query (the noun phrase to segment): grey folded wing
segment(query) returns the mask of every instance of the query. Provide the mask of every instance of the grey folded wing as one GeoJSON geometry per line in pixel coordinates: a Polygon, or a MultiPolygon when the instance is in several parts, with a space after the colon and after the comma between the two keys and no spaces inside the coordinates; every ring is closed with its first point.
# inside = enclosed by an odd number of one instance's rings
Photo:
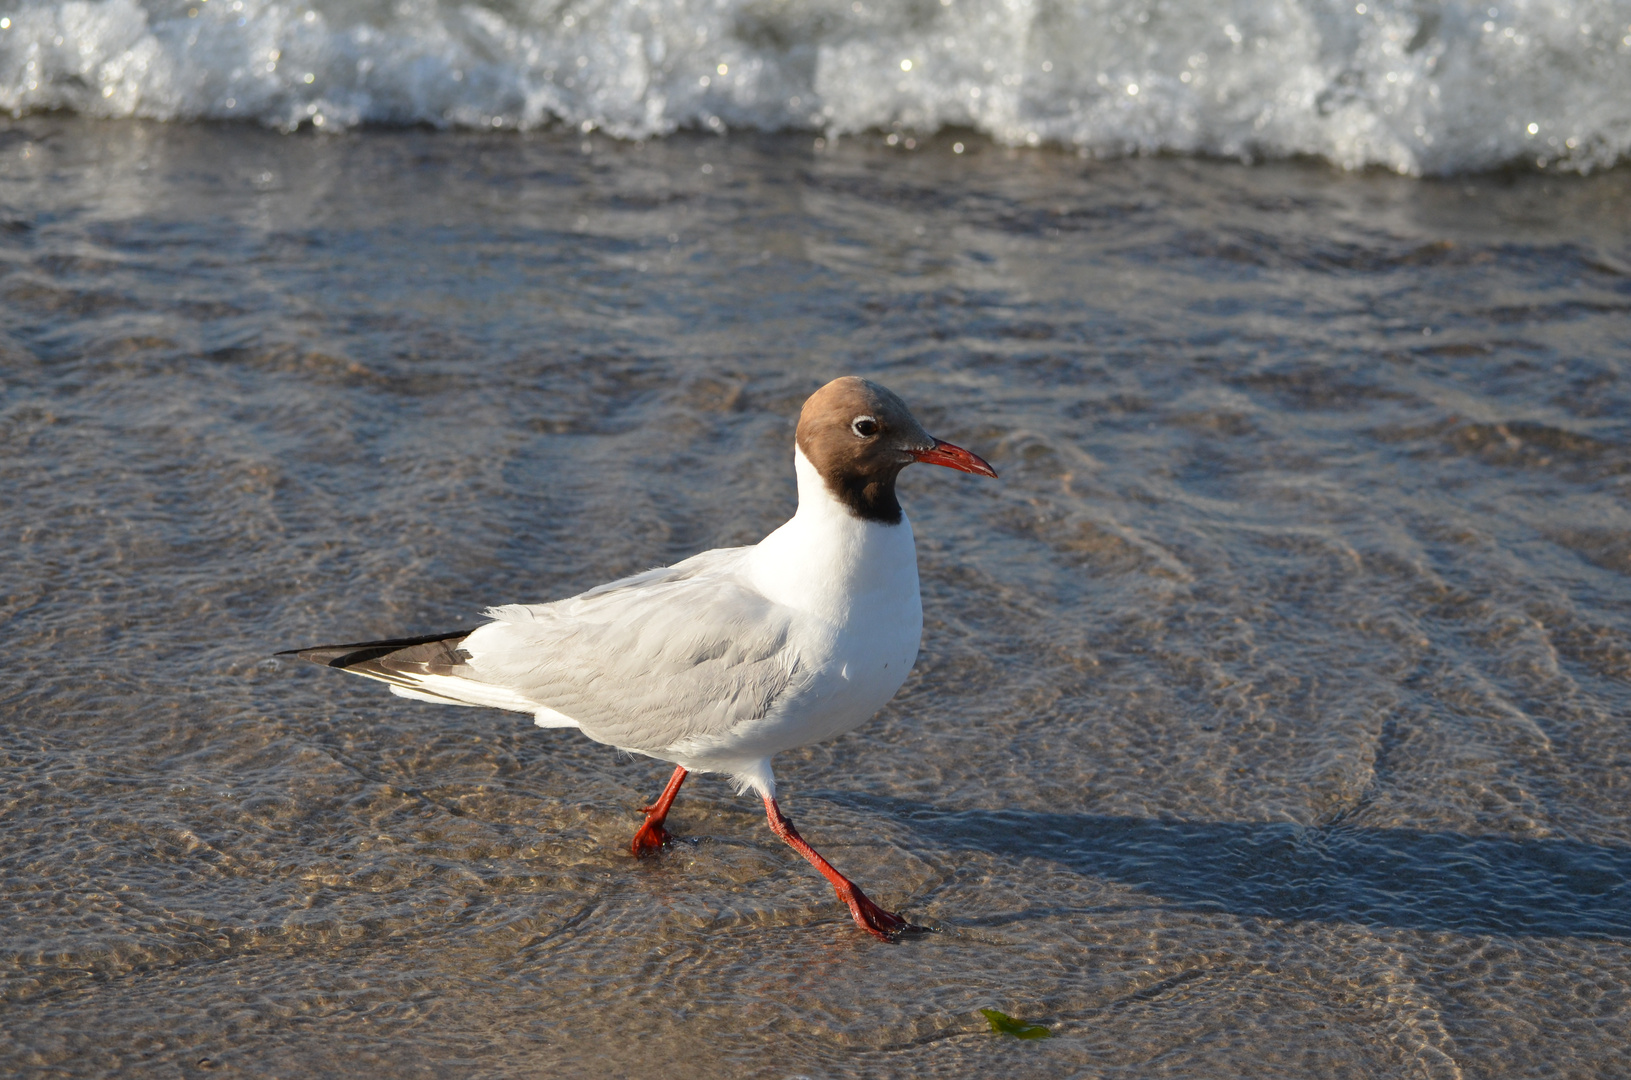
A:
{"type": "Polygon", "coordinates": [[[495,608],[486,613],[496,620],[473,631],[460,644],[464,677],[499,686],[572,719],[592,739],[628,749],[656,753],[683,741],[724,734],[737,725],[766,715],[799,676],[796,654],[790,639],[795,613],[759,595],[739,575],[741,549],[714,552],[552,604],[495,608]]]}

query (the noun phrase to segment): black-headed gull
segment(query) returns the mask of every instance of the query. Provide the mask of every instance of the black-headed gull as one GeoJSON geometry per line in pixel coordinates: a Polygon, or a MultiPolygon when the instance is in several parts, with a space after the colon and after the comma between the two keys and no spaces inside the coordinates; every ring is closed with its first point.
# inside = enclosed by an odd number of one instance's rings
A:
{"type": "Polygon", "coordinates": [[[636,856],[656,850],[669,840],[665,819],[688,771],[723,773],[762,796],[771,829],[826,877],[862,928],[886,940],[918,927],[876,905],[802,839],[777,805],[771,759],[778,752],[830,739],[860,726],[894,696],[915,663],[923,620],[913,533],[896,497],[896,477],[909,463],[924,462],[995,478],[996,472],[981,457],[928,435],[896,394],[863,378],[844,377],[827,384],[805,402],[797,427],[794,456],[799,498],[795,516],[754,546],[712,550],[548,604],[495,606],[482,627],[442,635],[294,650],[301,658],[386,682],[397,695],[434,702],[498,708],[531,714],[542,727],[575,727],[595,741],[676,764],[675,772],[631,843],[636,856]]]}

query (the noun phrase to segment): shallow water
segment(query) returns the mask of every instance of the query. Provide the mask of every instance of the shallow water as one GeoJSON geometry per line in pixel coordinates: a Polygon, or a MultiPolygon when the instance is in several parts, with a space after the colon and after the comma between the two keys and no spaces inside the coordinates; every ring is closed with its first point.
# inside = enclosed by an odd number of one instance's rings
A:
{"type": "Polygon", "coordinates": [[[0,128],[0,603],[9,660],[0,691],[4,1071],[26,1075],[731,1076],[1607,1077],[1631,1072],[1631,510],[1631,174],[1498,176],[1442,182],[1164,158],[1103,163],[938,140],[910,155],[868,140],[817,152],[808,136],[613,141],[378,130],[338,138],[37,117],[0,128]],[[896,701],[855,734],[776,760],[786,809],[808,838],[880,900],[941,932],[890,947],[857,932],[824,883],[717,777],[688,783],[669,825],[682,840],[656,860],[632,861],[625,844],[668,770],[508,714],[405,702],[366,682],[269,658],[281,647],[457,628],[490,602],[545,600],[707,547],[754,541],[791,511],[790,423],[806,393],[846,371],[873,375],[912,402],[930,431],[988,456],[1002,481],[911,469],[901,495],[918,533],[927,629],[916,673],[896,701]],[[1025,1043],[987,1032],[982,1006],[1050,1025],[1055,1038],[1025,1043]]]}

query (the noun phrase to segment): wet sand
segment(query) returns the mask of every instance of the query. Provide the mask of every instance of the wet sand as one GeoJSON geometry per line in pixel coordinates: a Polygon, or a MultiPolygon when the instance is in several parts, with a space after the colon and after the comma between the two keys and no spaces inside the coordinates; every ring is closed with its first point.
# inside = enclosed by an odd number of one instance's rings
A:
{"type": "Polygon", "coordinates": [[[1103,162],[936,138],[913,154],[860,140],[817,151],[808,136],[612,140],[371,130],[340,137],[40,117],[0,123],[0,599],[8,665],[0,690],[1,1066],[8,1075],[730,1077],[1609,1077],[1631,1073],[1631,382],[1631,173],[1502,175],[1427,182],[1297,163],[1257,166],[1168,158],[1103,162]],[[791,424],[804,395],[849,371],[900,391],[934,433],[989,457],[1001,483],[912,469],[901,482],[924,577],[925,649],[902,695],[857,733],[777,760],[784,807],[805,835],[877,899],[940,932],[890,947],[857,932],[824,883],[717,777],[688,784],[669,823],[679,843],[638,864],[625,844],[669,770],[509,714],[400,701],[368,683],[270,657],[288,646],[454,629],[491,603],[547,600],[709,547],[753,542],[792,511],[791,424]],[[989,1033],[982,1006],[1050,1026],[1055,1038],[1023,1042],[989,1033]]]}

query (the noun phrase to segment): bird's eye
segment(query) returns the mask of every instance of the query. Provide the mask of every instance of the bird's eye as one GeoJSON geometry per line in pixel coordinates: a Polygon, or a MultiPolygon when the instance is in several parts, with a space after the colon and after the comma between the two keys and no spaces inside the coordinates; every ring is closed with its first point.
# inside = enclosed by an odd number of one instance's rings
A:
{"type": "Polygon", "coordinates": [[[878,432],[880,426],[874,417],[863,415],[854,419],[851,425],[852,431],[860,438],[870,438],[878,432]]]}

